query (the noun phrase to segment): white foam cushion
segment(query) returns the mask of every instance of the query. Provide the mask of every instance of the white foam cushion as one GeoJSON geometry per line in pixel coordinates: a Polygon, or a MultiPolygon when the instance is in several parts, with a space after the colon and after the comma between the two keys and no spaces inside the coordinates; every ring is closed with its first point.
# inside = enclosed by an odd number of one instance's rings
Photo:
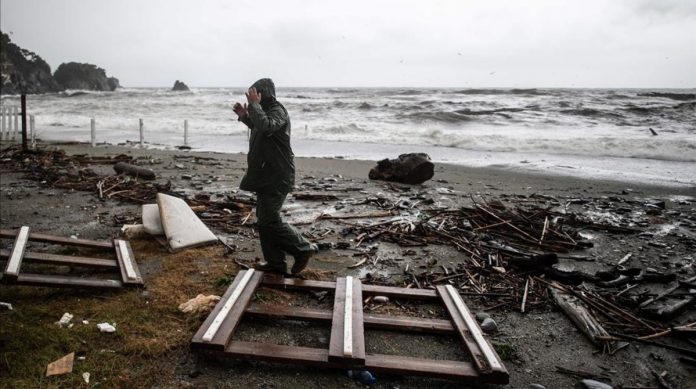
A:
{"type": "Polygon", "coordinates": [[[144,204],[142,207],[142,215],[143,227],[146,232],[151,235],[164,235],[160,215],[159,206],[156,204],[144,204]]]}
{"type": "Polygon", "coordinates": [[[218,241],[217,238],[199,218],[194,213],[184,200],[171,196],[160,193],[156,195],[162,227],[166,236],[170,248],[175,251],[190,247],[198,246],[218,241]]]}

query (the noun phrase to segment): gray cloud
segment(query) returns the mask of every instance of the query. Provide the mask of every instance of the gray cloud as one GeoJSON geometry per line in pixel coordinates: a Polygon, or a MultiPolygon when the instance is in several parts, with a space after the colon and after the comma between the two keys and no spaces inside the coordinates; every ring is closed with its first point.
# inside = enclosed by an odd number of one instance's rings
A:
{"type": "Polygon", "coordinates": [[[54,68],[62,62],[74,60],[95,63],[120,79],[125,86],[169,86],[177,78],[195,86],[242,86],[264,75],[275,77],[279,85],[314,86],[442,86],[557,87],[696,87],[696,50],[696,2],[672,0],[660,1],[599,0],[577,1],[457,0],[424,2],[404,0],[333,2],[291,0],[255,2],[148,0],[94,1],[84,0],[2,0],[0,16],[3,31],[13,31],[13,41],[42,55],[54,68]]]}

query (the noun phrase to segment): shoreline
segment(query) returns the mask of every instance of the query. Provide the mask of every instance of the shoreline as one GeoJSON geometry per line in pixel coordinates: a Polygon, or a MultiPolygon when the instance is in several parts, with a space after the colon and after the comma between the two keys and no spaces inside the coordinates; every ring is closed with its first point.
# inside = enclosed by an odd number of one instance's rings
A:
{"type": "MultiPolygon", "coordinates": [[[[607,193],[628,190],[636,190],[647,194],[662,195],[670,194],[674,195],[696,197],[696,185],[673,186],[661,184],[650,184],[603,178],[588,178],[562,174],[558,172],[545,172],[525,171],[510,167],[484,166],[470,166],[445,162],[435,162],[435,176],[425,183],[444,180],[443,185],[451,183],[461,186],[460,190],[466,188],[461,185],[473,186],[491,191],[490,184],[498,185],[497,191],[510,191],[523,190],[531,193],[541,188],[548,191],[564,191],[574,187],[578,189],[589,189],[600,187],[607,193]],[[467,182],[462,182],[462,174],[471,178],[467,182]],[[555,189],[553,185],[560,186],[555,189]]],[[[243,156],[241,163],[245,165],[246,152],[205,151],[149,148],[141,148],[136,145],[131,146],[123,145],[99,144],[93,149],[89,143],[77,142],[43,142],[44,147],[56,146],[62,148],[69,154],[84,153],[105,156],[111,154],[130,154],[134,156],[143,156],[160,154],[171,155],[197,155],[205,157],[243,156]]],[[[375,166],[377,160],[344,158],[340,157],[303,157],[295,156],[298,180],[303,174],[303,170],[317,170],[317,164],[327,164],[337,170],[346,170],[338,165],[346,164],[350,166],[351,177],[355,179],[362,178],[366,179],[370,169],[375,166]]],[[[382,158],[396,158],[398,154],[386,155],[382,158]]],[[[418,152],[416,147],[412,152],[418,152]]]]}

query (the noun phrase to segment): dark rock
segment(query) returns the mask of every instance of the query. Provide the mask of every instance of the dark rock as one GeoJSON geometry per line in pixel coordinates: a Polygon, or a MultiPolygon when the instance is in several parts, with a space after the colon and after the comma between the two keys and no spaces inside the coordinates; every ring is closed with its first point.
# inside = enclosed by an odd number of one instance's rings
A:
{"type": "Polygon", "coordinates": [[[490,318],[491,317],[484,319],[480,325],[480,327],[484,332],[489,333],[494,333],[498,331],[497,323],[492,319],[490,318]]]}
{"type": "Polygon", "coordinates": [[[20,94],[49,93],[62,91],[62,89],[52,76],[50,66],[38,55],[28,50],[23,49],[11,42],[9,35],[0,32],[0,94],[20,94]]]}
{"type": "Polygon", "coordinates": [[[478,322],[481,323],[486,319],[490,318],[490,316],[488,313],[484,312],[480,312],[476,313],[475,317],[478,322]]]}
{"type": "Polygon", "coordinates": [[[178,80],[176,80],[172,89],[172,91],[188,91],[190,90],[188,86],[185,83],[178,80]]]}
{"type": "Polygon", "coordinates": [[[70,62],[68,63],[62,63],[57,69],[54,74],[54,78],[63,89],[68,89],[92,90],[97,91],[112,91],[119,87],[117,79],[107,77],[104,69],[100,68],[95,65],[84,63],[70,62]]]}
{"type": "Polygon", "coordinates": [[[371,169],[369,173],[369,178],[375,180],[394,181],[409,184],[419,184],[432,178],[434,174],[434,165],[427,154],[423,153],[410,153],[401,155],[396,159],[385,159],[378,162],[376,167],[371,169]]]}

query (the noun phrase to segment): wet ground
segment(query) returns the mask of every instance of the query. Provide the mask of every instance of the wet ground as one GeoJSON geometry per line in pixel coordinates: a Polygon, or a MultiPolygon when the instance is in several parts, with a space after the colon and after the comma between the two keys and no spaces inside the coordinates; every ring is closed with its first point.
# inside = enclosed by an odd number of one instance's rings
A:
{"type": "MultiPolygon", "coordinates": [[[[338,199],[311,201],[288,198],[285,217],[313,240],[326,246],[308,266],[313,278],[329,280],[346,274],[361,277],[365,283],[376,282],[400,286],[414,284],[410,273],[429,274],[430,279],[469,261],[469,256],[449,245],[406,247],[376,239],[359,241],[348,229],[357,225],[415,218],[425,209],[471,207],[474,201],[500,200],[509,206],[529,205],[580,216],[590,221],[633,230],[629,233],[584,228],[581,235],[594,246],[562,255],[557,269],[593,274],[600,270],[612,270],[620,260],[631,254],[621,265],[660,274],[673,273],[682,281],[696,275],[696,190],[692,188],[634,187],[626,183],[589,181],[559,177],[524,175],[503,170],[437,166],[435,178],[422,185],[406,186],[366,180],[371,162],[330,159],[297,159],[297,193],[331,194],[338,199]],[[380,203],[401,204],[396,215],[355,219],[317,219],[322,214],[340,216],[384,212],[380,203]]],[[[493,297],[463,296],[473,312],[487,312],[497,323],[499,331],[489,336],[510,371],[510,388],[523,388],[535,382],[550,388],[572,387],[580,377],[558,372],[558,367],[585,371],[612,385],[628,387],[658,387],[653,371],[660,374],[674,387],[688,388],[696,386],[696,367],[680,359],[681,353],[635,342],[613,355],[602,354],[550,300],[534,300],[523,314],[512,304],[501,304],[493,297]]],[[[28,225],[35,231],[104,241],[117,235],[122,225],[139,221],[140,206],[111,200],[101,201],[92,193],[55,189],[24,178],[23,173],[3,168],[0,177],[0,226],[7,229],[28,225]]],[[[183,344],[169,352],[169,362],[177,368],[157,383],[161,387],[360,387],[343,372],[236,360],[194,354],[183,344]]],[[[130,154],[157,172],[159,181],[171,180],[174,191],[188,196],[201,191],[212,194],[211,199],[245,199],[249,195],[235,190],[244,168],[244,155],[201,154],[101,147],[93,150],[80,146],[62,146],[72,153],[130,154]]],[[[422,335],[408,336],[382,331],[367,331],[368,352],[419,356],[437,359],[466,359],[460,343],[455,337],[422,335]]],[[[297,322],[243,321],[238,338],[312,347],[327,347],[329,334],[326,326],[297,322]]],[[[261,254],[253,231],[253,214],[245,224],[233,228],[211,225],[212,230],[237,247],[233,260],[251,265],[261,254]]],[[[257,301],[328,308],[333,298],[309,293],[280,293],[262,289],[257,301]]],[[[443,316],[438,308],[407,301],[391,301],[383,305],[368,304],[365,309],[407,316],[443,316]]],[[[424,378],[377,375],[379,388],[463,387],[458,383],[424,378]]],[[[641,283],[624,292],[625,297],[655,295],[668,288],[671,283],[641,283]]],[[[681,326],[696,321],[696,315],[691,307],[668,323],[681,326]]],[[[587,282],[587,288],[615,294],[634,284],[630,283],[613,288],[603,288],[587,282]]],[[[140,268],[156,274],[160,265],[139,257],[140,268]]],[[[663,338],[658,340],[696,350],[692,343],[663,338]]],[[[94,170],[103,174],[112,174],[108,165],[95,165],[94,170]]],[[[686,298],[691,292],[686,288],[674,300],[686,298]]],[[[201,280],[211,285],[219,280],[202,276],[201,280]]],[[[2,298],[11,300],[13,296],[3,293],[2,298]]]]}

